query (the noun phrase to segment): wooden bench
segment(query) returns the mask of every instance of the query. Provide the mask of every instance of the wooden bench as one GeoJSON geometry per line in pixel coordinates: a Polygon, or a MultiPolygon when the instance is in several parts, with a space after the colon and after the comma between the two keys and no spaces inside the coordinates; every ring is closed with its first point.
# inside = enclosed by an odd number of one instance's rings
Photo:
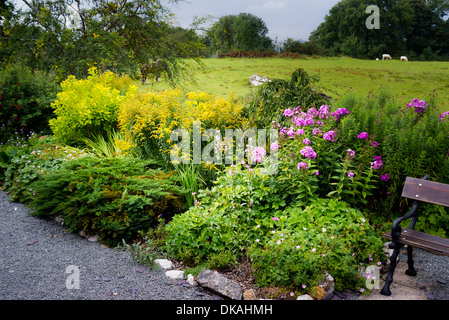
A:
{"type": "Polygon", "coordinates": [[[397,258],[403,246],[407,244],[408,264],[408,268],[405,273],[410,276],[416,276],[417,272],[414,268],[413,253],[413,247],[421,248],[436,254],[445,255],[449,256],[449,239],[439,237],[420,232],[414,230],[418,217],[418,208],[421,203],[431,203],[447,207],[449,207],[449,185],[435,182],[428,181],[429,177],[427,175],[422,179],[407,177],[402,193],[402,197],[415,200],[410,211],[406,215],[395,220],[392,227],[391,231],[383,235],[384,238],[391,240],[389,247],[394,250],[390,258],[390,265],[389,270],[384,287],[381,291],[381,295],[391,296],[390,286],[393,281],[393,276],[397,263],[397,258]],[[406,219],[411,219],[409,227],[405,229],[401,228],[400,223],[406,219]]]}

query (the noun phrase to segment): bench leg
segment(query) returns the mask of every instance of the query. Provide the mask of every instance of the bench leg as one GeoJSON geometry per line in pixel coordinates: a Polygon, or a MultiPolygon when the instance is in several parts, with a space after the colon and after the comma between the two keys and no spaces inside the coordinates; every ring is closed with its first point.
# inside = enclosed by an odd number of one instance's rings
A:
{"type": "Polygon", "coordinates": [[[393,252],[390,258],[390,263],[388,275],[387,275],[385,284],[381,291],[381,294],[386,296],[390,296],[391,295],[390,286],[393,281],[393,276],[397,263],[397,258],[399,254],[402,247],[402,245],[398,244],[396,248],[393,252]]]}
{"type": "Polygon", "coordinates": [[[416,276],[417,274],[416,270],[414,269],[413,252],[413,247],[412,247],[408,245],[407,248],[408,259],[407,261],[408,265],[408,269],[405,272],[406,275],[411,276],[416,276]]]}

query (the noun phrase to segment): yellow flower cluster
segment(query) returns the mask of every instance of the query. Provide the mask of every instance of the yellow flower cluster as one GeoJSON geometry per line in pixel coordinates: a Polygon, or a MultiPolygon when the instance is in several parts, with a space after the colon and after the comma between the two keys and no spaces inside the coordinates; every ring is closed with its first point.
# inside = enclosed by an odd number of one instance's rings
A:
{"type": "Polygon", "coordinates": [[[241,114],[244,107],[242,102],[231,96],[227,98],[219,97],[202,92],[183,93],[181,89],[170,89],[170,90],[150,92],[137,92],[137,90],[130,90],[120,106],[118,119],[120,128],[126,139],[134,142],[136,147],[141,147],[146,143],[145,139],[155,139],[160,148],[159,152],[168,153],[171,147],[170,136],[174,129],[185,129],[192,133],[194,121],[201,121],[202,130],[215,129],[240,128],[242,124],[241,114]]]}
{"type": "Polygon", "coordinates": [[[132,80],[128,77],[117,77],[113,72],[107,72],[100,75],[96,68],[90,68],[88,79],[77,79],[73,76],[69,76],[61,85],[62,91],[58,94],[57,99],[52,105],[56,118],[50,120],[50,126],[53,131],[54,135],[62,139],[67,142],[74,141],[83,137],[91,138],[92,134],[104,131],[110,131],[116,123],[117,119],[117,112],[121,101],[125,98],[124,93],[132,88],[132,80]]]}

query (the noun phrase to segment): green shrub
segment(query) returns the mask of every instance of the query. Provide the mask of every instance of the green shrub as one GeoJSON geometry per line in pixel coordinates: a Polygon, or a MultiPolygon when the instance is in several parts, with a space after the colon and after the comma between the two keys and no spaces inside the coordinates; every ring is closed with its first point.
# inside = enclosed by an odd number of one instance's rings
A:
{"type": "Polygon", "coordinates": [[[285,203],[272,187],[273,180],[268,176],[260,174],[259,169],[250,170],[237,166],[228,169],[217,181],[215,186],[209,190],[200,190],[195,206],[184,213],[176,216],[166,226],[167,236],[164,248],[170,256],[180,259],[190,266],[199,264],[223,267],[238,261],[246,251],[258,271],[258,283],[265,286],[276,285],[287,286],[296,285],[299,291],[302,284],[310,286],[327,271],[337,278],[341,286],[354,285],[361,279],[358,275],[358,264],[370,258],[378,257],[382,251],[382,242],[360,211],[341,201],[317,198],[308,206],[300,206],[298,202],[285,203]],[[313,248],[319,251],[312,255],[313,248]],[[297,250],[296,245],[301,246],[302,250],[297,250]],[[320,258],[325,253],[326,259],[320,258]]]}
{"type": "Polygon", "coordinates": [[[15,138],[18,133],[41,132],[44,134],[50,133],[49,124],[49,120],[54,117],[53,111],[50,104],[56,99],[56,94],[60,91],[60,87],[50,75],[37,71],[33,72],[28,68],[22,65],[9,65],[0,71],[0,142],[4,143],[15,138]]]}
{"type": "Polygon", "coordinates": [[[207,260],[206,267],[209,269],[217,270],[221,270],[236,266],[237,262],[237,255],[230,250],[226,249],[223,250],[216,254],[212,254],[207,260]]]}
{"type": "Polygon", "coordinates": [[[70,143],[83,142],[84,138],[94,139],[95,136],[100,135],[104,136],[118,128],[118,114],[119,106],[131,84],[132,80],[127,77],[118,77],[111,72],[107,72],[100,75],[94,67],[89,70],[89,76],[85,79],[77,79],[73,76],[69,76],[65,81],[61,83],[62,92],[58,94],[57,99],[52,105],[56,118],[50,119],[50,127],[53,132],[54,136],[60,139],[65,143],[70,143]]]}
{"type": "Polygon", "coordinates": [[[29,138],[22,138],[18,139],[19,143],[5,147],[4,149],[9,152],[11,157],[6,167],[4,182],[4,189],[9,195],[11,201],[16,201],[26,203],[30,201],[34,198],[34,191],[31,186],[33,182],[38,180],[52,171],[59,168],[63,162],[88,154],[84,150],[55,143],[52,136],[39,137],[33,133],[29,138]]]}
{"type": "Polygon", "coordinates": [[[283,110],[289,107],[293,108],[299,106],[305,109],[313,107],[319,108],[322,105],[327,103],[325,96],[319,93],[316,85],[319,80],[318,78],[307,74],[303,69],[300,68],[293,72],[289,80],[279,79],[274,79],[270,82],[265,83],[263,86],[259,87],[255,95],[252,99],[249,106],[246,110],[246,116],[249,118],[251,125],[260,128],[264,128],[269,125],[274,121],[279,122],[282,115],[283,110]]]}
{"type": "Polygon", "coordinates": [[[177,216],[166,226],[167,236],[165,246],[170,255],[190,263],[199,263],[226,250],[238,256],[241,252],[240,249],[245,247],[259,235],[255,232],[250,232],[262,220],[272,217],[275,207],[279,209],[280,202],[276,199],[277,195],[272,193],[267,183],[268,176],[261,175],[258,169],[251,171],[239,166],[235,166],[226,170],[217,180],[212,188],[205,190],[201,190],[194,196],[195,205],[186,212],[177,216]]]}
{"type": "Polygon", "coordinates": [[[170,219],[174,214],[179,213],[183,205],[182,198],[184,190],[176,185],[177,181],[174,175],[158,169],[159,165],[153,161],[144,161],[132,158],[116,159],[101,159],[88,156],[63,163],[60,168],[44,176],[32,185],[35,196],[30,205],[34,210],[33,215],[38,216],[60,215],[71,232],[85,230],[90,234],[97,234],[102,241],[112,244],[120,243],[123,238],[126,242],[137,236],[140,231],[146,231],[156,225],[159,219],[170,219]]]}
{"type": "Polygon", "coordinates": [[[0,148],[0,182],[2,182],[6,179],[5,173],[8,168],[10,165],[13,157],[17,154],[18,150],[18,149],[12,146],[3,146],[1,147],[0,148]]]}
{"type": "Polygon", "coordinates": [[[189,265],[196,264],[206,260],[210,256],[228,248],[235,251],[236,247],[234,240],[235,232],[235,224],[227,214],[222,210],[205,210],[204,208],[192,207],[186,212],[182,214],[174,216],[172,221],[166,225],[167,237],[164,247],[168,254],[173,257],[180,260],[189,265]]]}
{"type": "Polygon", "coordinates": [[[293,286],[300,289],[305,288],[307,292],[312,286],[317,284],[327,271],[335,278],[336,289],[353,288],[363,283],[359,270],[361,264],[374,264],[382,259],[382,242],[359,210],[350,207],[347,203],[330,199],[317,199],[314,203],[304,208],[296,206],[289,207],[281,216],[274,218],[275,222],[270,231],[255,241],[248,250],[248,254],[256,270],[256,280],[259,285],[266,286],[272,285],[287,286],[293,286]]]}

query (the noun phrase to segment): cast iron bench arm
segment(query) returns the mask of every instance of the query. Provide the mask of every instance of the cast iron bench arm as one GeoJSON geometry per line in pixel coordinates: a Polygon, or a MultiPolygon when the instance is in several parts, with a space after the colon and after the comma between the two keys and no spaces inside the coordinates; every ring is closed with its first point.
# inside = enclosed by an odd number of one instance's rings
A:
{"type": "MultiPolygon", "coordinates": [[[[400,217],[393,222],[392,229],[391,228],[392,241],[389,245],[390,249],[396,249],[397,247],[397,241],[398,241],[402,231],[402,229],[400,225],[401,222],[410,218],[411,218],[410,226],[409,227],[410,229],[414,229],[418,217],[417,213],[419,205],[419,202],[415,200],[413,206],[409,212],[405,215],[401,217],[400,217]]],[[[426,175],[421,179],[425,180],[428,180],[430,176],[426,175]]]]}

